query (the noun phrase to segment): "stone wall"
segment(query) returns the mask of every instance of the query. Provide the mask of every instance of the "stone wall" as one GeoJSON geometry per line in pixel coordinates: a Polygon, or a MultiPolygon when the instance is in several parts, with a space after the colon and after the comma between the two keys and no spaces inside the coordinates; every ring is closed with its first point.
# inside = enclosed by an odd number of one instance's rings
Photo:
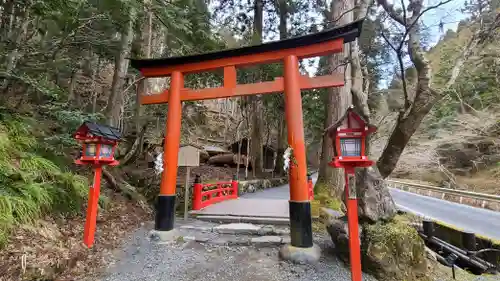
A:
{"type": "Polygon", "coordinates": [[[284,185],[288,183],[288,177],[283,177],[281,178],[263,179],[259,179],[243,181],[239,181],[239,195],[241,195],[245,193],[250,193],[269,188],[278,187],[282,185],[284,185]]]}
{"type": "MultiPolygon", "coordinates": [[[[440,239],[460,248],[464,248],[463,240],[462,239],[463,235],[463,231],[453,226],[447,225],[436,221],[434,235],[440,239]]],[[[477,244],[476,246],[478,250],[491,248],[492,249],[500,250],[500,241],[493,241],[486,238],[480,237],[476,235],[476,240],[477,244]]],[[[495,251],[488,252],[482,253],[479,257],[494,264],[499,264],[500,260],[500,253],[495,251]]]]}

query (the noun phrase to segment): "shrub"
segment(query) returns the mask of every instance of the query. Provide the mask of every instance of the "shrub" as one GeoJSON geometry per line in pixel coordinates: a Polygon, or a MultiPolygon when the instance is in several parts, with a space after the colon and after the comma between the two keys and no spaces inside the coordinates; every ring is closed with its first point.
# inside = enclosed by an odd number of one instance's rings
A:
{"type": "Polygon", "coordinates": [[[45,213],[50,212],[60,212],[66,214],[73,214],[80,211],[86,196],[88,183],[86,178],[61,169],[52,161],[39,155],[36,150],[41,148],[37,140],[35,127],[30,125],[30,120],[7,116],[1,116],[0,125],[0,247],[6,243],[9,230],[16,224],[31,223],[45,213]]]}

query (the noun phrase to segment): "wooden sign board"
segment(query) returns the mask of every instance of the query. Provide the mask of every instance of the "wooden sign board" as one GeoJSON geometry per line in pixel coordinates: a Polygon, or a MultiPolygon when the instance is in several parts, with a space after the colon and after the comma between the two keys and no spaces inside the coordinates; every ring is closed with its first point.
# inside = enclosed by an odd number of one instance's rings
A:
{"type": "Polygon", "coordinates": [[[188,145],[179,148],[178,159],[178,166],[181,167],[181,166],[188,167],[195,167],[200,165],[200,153],[198,148],[194,146],[188,145]]]}

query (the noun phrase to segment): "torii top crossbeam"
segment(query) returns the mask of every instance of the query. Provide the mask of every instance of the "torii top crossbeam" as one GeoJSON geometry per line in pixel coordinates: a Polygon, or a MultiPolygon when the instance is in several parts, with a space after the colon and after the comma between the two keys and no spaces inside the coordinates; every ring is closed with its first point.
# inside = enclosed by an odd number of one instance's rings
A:
{"type": "MultiPolygon", "coordinates": [[[[354,40],[360,35],[363,19],[343,26],[308,35],[263,44],[208,53],[178,57],[151,59],[131,59],[131,66],[141,71],[143,77],[161,77],[170,76],[174,70],[185,74],[216,70],[222,68],[224,72],[224,83],[223,87],[203,89],[191,89],[181,88],[181,101],[210,99],[257,94],[264,94],[282,92],[284,88],[284,83],[282,77],[278,77],[273,81],[238,85],[236,79],[236,67],[277,62],[282,61],[285,57],[292,55],[300,59],[326,55],[341,52],[344,44],[354,40]]],[[[301,90],[320,88],[343,86],[344,78],[342,74],[324,76],[311,78],[306,76],[301,76],[299,82],[301,90]]],[[[141,104],[155,104],[168,102],[168,89],[160,93],[141,96],[141,104]]]]}

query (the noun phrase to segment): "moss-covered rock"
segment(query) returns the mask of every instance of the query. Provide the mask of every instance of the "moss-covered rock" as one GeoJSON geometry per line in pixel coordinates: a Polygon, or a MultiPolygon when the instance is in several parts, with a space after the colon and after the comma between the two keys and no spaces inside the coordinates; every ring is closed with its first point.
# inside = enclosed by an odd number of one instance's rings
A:
{"type": "MultiPolygon", "coordinates": [[[[362,270],[370,273],[379,280],[388,281],[405,281],[428,280],[426,276],[428,270],[424,242],[418,235],[415,229],[399,220],[393,220],[389,222],[379,222],[375,224],[366,224],[361,226],[360,231],[360,236],[362,256],[362,270]]],[[[349,262],[349,239],[348,232],[347,219],[345,216],[340,218],[331,218],[327,224],[327,230],[330,235],[335,246],[335,251],[340,258],[345,262],[349,262]]]]}
{"type": "MultiPolygon", "coordinates": [[[[320,218],[321,224],[329,221],[330,212],[334,212],[336,213],[341,211],[342,207],[342,203],[340,199],[334,197],[330,195],[329,189],[327,185],[322,183],[316,183],[314,190],[314,194],[315,192],[314,198],[311,202],[311,213],[314,218],[320,218]]],[[[323,227],[322,227],[324,232],[324,225],[323,227]]]]}
{"type": "Polygon", "coordinates": [[[403,280],[409,281],[416,280],[426,280],[428,271],[424,242],[419,236],[416,230],[410,226],[394,219],[393,221],[386,223],[379,222],[372,225],[365,225],[361,243],[363,255],[363,265],[365,270],[370,272],[380,280],[400,281],[403,280]]]}

